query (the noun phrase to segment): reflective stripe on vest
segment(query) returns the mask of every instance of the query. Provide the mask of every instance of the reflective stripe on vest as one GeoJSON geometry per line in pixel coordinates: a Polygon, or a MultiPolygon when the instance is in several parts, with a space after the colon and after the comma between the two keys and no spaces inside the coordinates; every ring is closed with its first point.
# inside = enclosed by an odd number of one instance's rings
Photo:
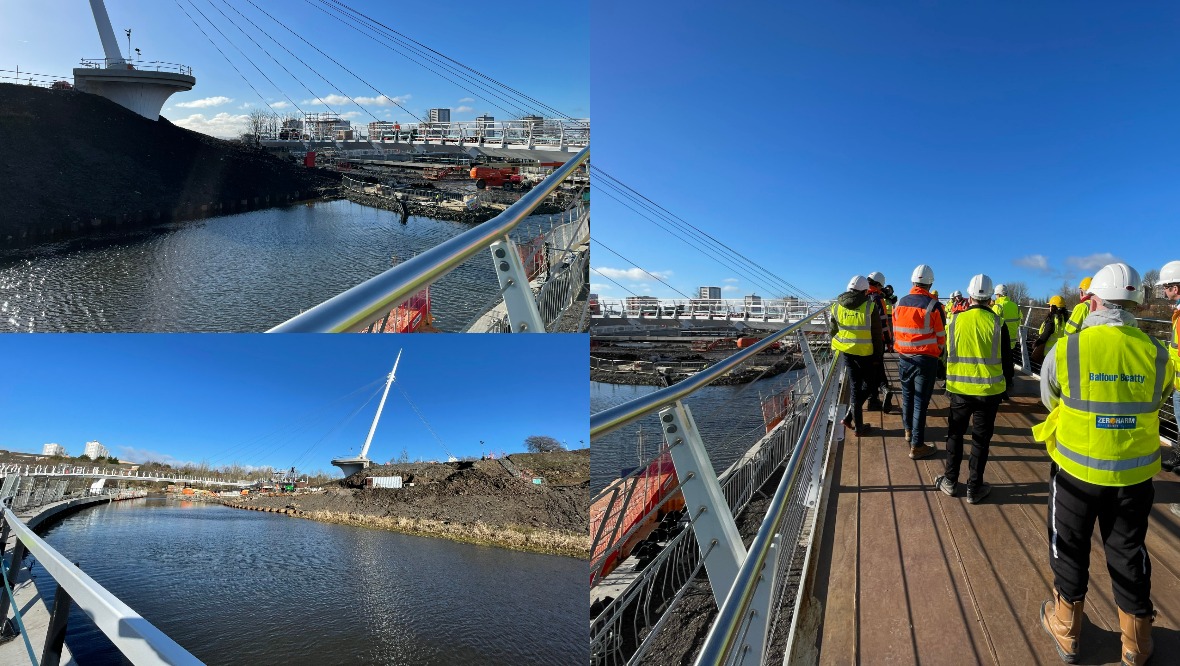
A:
{"type": "Polygon", "coordinates": [[[1019,309],[1015,302],[1010,300],[1005,296],[998,297],[992,310],[1003,319],[1003,323],[1008,326],[1010,339],[1015,344],[1018,339],[1019,333],[1020,318],[1019,309]]]}
{"type": "Polygon", "coordinates": [[[1002,365],[1000,343],[1002,339],[1003,320],[989,310],[976,307],[956,316],[949,329],[946,386],[948,392],[964,395],[984,396],[1001,394],[1007,389],[1002,365]]]}
{"type": "Polygon", "coordinates": [[[846,308],[838,303],[832,304],[832,315],[838,327],[837,333],[832,340],[832,349],[858,356],[870,356],[873,351],[872,330],[870,318],[873,312],[873,304],[871,300],[867,300],[862,305],[855,309],[846,308]]]}
{"type": "Polygon", "coordinates": [[[917,308],[910,306],[899,306],[895,309],[893,326],[895,351],[899,353],[916,354],[941,355],[939,344],[945,337],[945,331],[935,331],[932,324],[931,317],[939,302],[932,297],[922,314],[921,327],[905,326],[900,325],[898,318],[917,308]]]}
{"type": "Polygon", "coordinates": [[[1089,312],[1089,307],[1088,302],[1081,302],[1072,309],[1069,319],[1065,325],[1064,335],[1070,335],[1075,334],[1080,331],[1083,323],[1089,312]]]}
{"type": "Polygon", "coordinates": [[[1164,382],[1173,376],[1170,353],[1164,346],[1133,326],[1094,326],[1068,337],[1055,351],[1062,397],[1056,408],[1058,419],[1055,435],[1048,443],[1048,454],[1063,470],[1082,481],[1105,486],[1128,486],[1147,480],[1160,470],[1159,425],[1158,405],[1162,398],[1164,382]]]}

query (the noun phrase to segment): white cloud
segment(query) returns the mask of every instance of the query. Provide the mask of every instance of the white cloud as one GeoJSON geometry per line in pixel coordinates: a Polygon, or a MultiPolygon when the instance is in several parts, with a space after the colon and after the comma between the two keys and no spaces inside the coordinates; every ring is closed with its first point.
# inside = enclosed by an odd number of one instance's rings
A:
{"type": "Polygon", "coordinates": [[[458,100],[459,103],[470,103],[475,101],[474,98],[469,97],[465,97],[458,100]]]}
{"type": "Polygon", "coordinates": [[[234,99],[223,96],[215,96],[196,100],[176,103],[175,106],[181,108],[210,108],[230,103],[234,99]]]}
{"type": "Polygon", "coordinates": [[[377,97],[369,97],[359,96],[353,98],[358,104],[376,106],[392,106],[400,104],[404,104],[411,99],[411,95],[396,96],[391,98],[384,95],[377,97]]]}
{"type": "Polygon", "coordinates": [[[270,104],[270,107],[274,109],[284,109],[291,106],[290,102],[280,101],[278,102],[274,102],[270,104]]]}
{"type": "Polygon", "coordinates": [[[739,292],[739,287],[731,285],[727,285],[722,287],[722,292],[739,292]]]}
{"type": "Polygon", "coordinates": [[[358,117],[362,115],[360,111],[352,111],[339,114],[341,118],[348,119],[353,119],[358,117]]]}
{"type": "Polygon", "coordinates": [[[177,467],[189,464],[196,464],[191,461],[186,461],[178,459],[168,454],[158,452],[146,449],[142,449],[129,446],[117,446],[117,456],[121,461],[141,463],[155,462],[168,464],[177,467]]]}
{"type": "Polygon", "coordinates": [[[1089,272],[1095,271],[1108,264],[1121,261],[1120,259],[1111,253],[1097,253],[1083,257],[1069,257],[1065,260],[1067,264],[1082,271],[1089,272]]]}
{"type": "Polygon", "coordinates": [[[1015,266],[1026,268],[1041,272],[1048,272],[1050,270],[1047,257],[1039,254],[1033,254],[1013,260],[1015,266]]]}
{"type": "Polygon", "coordinates": [[[728,283],[735,284],[739,282],[739,279],[735,278],[725,278],[722,282],[728,283]]]}
{"type": "Polygon", "coordinates": [[[191,130],[222,138],[236,138],[245,132],[248,114],[234,115],[223,112],[209,118],[202,114],[194,114],[182,119],[169,119],[175,125],[191,130]]]}
{"type": "Polygon", "coordinates": [[[464,105],[460,106],[455,109],[456,113],[465,113],[473,111],[473,107],[464,105]]]}
{"type": "Polygon", "coordinates": [[[671,271],[662,272],[656,271],[645,271],[639,268],[619,269],[604,267],[596,267],[595,271],[602,275],[611,279],[619,279],[635,281],[644,280],[652,276],[662,279],[666,279],[672,275],[671,271]]]}
{"type": "Polygon", "coordinates": [[[601,293],[612,289],[612,285],[595,283],[590,283],[589,287],[591,292],[596,293],[601,293]]]}

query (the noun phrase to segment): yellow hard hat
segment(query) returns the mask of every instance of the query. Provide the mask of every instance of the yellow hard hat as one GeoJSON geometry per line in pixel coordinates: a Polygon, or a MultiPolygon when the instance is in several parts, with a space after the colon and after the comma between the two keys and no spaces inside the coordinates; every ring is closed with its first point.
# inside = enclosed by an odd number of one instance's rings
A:
{"type": "Polygon", "coordinates": [[[931,290],[931,295],[936,298],[938,298],[938,292],[937,290],[933,290],[932,292],[931,290]]]}
{"type": "Polygon", "coordinates": [[[1090,287],[1092,279],[1091,277],[1084,277],[1081,281],[1077,287],[1082,291],[1087,291],[1090,287]]]}
{"type": "Polygon", "coordinates": [[[1055,295],[1049,299],[1049,305],[1059,307],[1063,307],[1064,303],[1064,299],[1059,295],[1055,295]]]}

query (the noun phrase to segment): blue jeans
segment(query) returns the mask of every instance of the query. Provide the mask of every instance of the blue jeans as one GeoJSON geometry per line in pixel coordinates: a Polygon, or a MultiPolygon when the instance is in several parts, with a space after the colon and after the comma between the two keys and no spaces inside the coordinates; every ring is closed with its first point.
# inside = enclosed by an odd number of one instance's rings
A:
{"type": "Polygon", "coordinates": [[[927,411],[934,387],[937,371],[941,363],[939,358],[927,355],[899,355],[898,365],[901,388],[901,403],[903,427],[911,432],[910,447],[920,447],[924,442],[924,434],[927,411]]]}

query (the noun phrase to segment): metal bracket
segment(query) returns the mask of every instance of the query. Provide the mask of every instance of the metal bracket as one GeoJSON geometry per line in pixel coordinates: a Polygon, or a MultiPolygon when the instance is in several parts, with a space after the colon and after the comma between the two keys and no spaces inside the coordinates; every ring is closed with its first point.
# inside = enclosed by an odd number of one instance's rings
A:
{"type": "Polygon", "coordinates": [[[510,327],[513,332],[527,332],[542,333],[546,330],[517,249],[511,239],[506,237],[490,245],[495,270],[507,311],[510,327]]]}
{"type": "Polygon", "coordinates": [[[822,387],[822,377],[811,350],[805,333],[802,329],[797,332],[798,342],[805,365],[811,384],[813,395],[818,395],[822,387]]]}
{"type": "Polygon", "coordinates": [[[735,580],[739,569],[747,553],[709,457],[688,407],[678,401],[660,411],[661,428],[670,452],[700,552],[704,558],[709,581],[718,607],[722,606],[735,580]]]}

